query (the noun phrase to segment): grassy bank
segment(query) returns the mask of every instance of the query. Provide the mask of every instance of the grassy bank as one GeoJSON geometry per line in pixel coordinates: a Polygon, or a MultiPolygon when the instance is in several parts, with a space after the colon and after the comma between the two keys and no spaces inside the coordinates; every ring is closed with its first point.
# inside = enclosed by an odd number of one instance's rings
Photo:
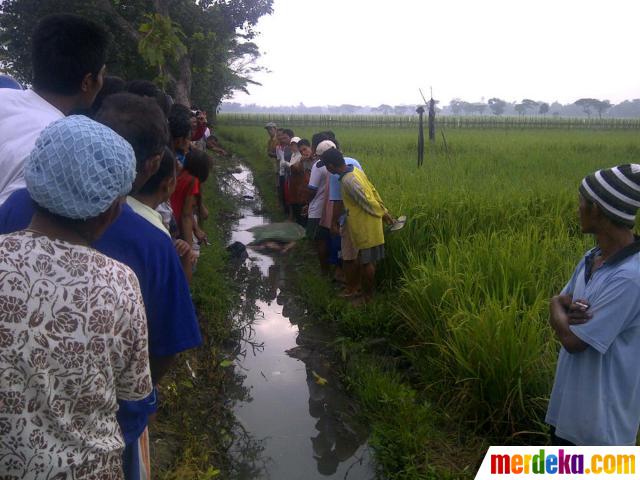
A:
{"type": "MultiPolygon", "coordinates": [[[[233,415],[224,405],[225,395],[224,386],[227,381],[222,342],[230,337],[233,327],[229,313],[233,303],[233,292],[229,282],[224,236],[224,230],[233,207],[222,195],[214,181],[210,181],[203,188],[204,200],[210,211],[210,217],[204,225],[211,245],[203,247],[191,287],[193,299],[197,310],[204,342],[201,347],[181,354],[172,370],[163,380],[160,387],[161,405],[156,421],[151,423],[152,469],[154,478],[166,480],[228,478],[225,474],[230,468],[228,448],[232,440],[233,415]]],[[[211,178],[215,179],[225,167],[225,163],[217,159],[211,178]]]]}

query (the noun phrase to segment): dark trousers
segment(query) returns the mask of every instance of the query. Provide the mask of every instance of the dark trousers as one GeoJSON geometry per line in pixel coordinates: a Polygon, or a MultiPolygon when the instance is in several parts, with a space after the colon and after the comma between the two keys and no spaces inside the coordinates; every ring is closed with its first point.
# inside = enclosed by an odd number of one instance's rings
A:
{"type": "Polygon", "coordinates": [[[289,214],[289,209],[287,203],[286,205],[285,190],[285,182],[286,184],[285,176],[281,175],[279,177],[278,189],[279,191],[279,198],[283,208],[285,214],[289,214]]]}
{"type": "Polygon", "coordinates": [[[304,227],[306,226],[307,217],[302,215],[302,210],[304,206],[305,205],[297,204],[291,204],[290,206],[295,222],[304,227]]]}
{"type": "Polygon", "coordinates": [[[550,429],[550,437],[551,445],[554,446],[575,446],[575,444],[555,435],[555,427],[551,426],[550,429]]]}

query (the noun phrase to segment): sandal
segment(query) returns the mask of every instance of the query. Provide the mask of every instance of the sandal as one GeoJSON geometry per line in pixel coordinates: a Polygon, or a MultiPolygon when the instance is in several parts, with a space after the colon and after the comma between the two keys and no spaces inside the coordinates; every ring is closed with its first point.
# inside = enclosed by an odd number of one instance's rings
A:
{"type": "Polygon", "coordinates": [[[359,297],[362,293],[362,292],[358,290],[351,292],[347,290],[345,290],[338,294],[339,299],[340,298],[344,298],[346,299],[359,297]]]}

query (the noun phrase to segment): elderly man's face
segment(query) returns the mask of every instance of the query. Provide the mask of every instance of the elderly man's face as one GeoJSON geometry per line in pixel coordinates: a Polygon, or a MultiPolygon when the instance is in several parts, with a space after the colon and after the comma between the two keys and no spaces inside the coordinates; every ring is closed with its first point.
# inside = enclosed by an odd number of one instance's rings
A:
{"type": "Polygon", "coordinates": [[[598,207],[593,203],[588,201],[582,194],[578,194],[579,200],[578,212],[582,233],[588,234],[591,233],[596,233],[597,229],[597,211],[598,207]]]}

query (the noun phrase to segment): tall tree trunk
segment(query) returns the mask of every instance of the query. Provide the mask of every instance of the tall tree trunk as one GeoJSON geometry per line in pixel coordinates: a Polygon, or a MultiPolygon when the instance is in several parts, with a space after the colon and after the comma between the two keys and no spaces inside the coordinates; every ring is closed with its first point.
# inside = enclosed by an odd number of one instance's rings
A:
{"type": "Polygon", "coordinates": [[[190,107],[191,103],[190,96],[191,98],[191,84],[192,80],[191,67],[191,57],[187,54],[182,57],[178,63],[178,75],[175,82],[175,100],[176,102],[190,107]]]}

